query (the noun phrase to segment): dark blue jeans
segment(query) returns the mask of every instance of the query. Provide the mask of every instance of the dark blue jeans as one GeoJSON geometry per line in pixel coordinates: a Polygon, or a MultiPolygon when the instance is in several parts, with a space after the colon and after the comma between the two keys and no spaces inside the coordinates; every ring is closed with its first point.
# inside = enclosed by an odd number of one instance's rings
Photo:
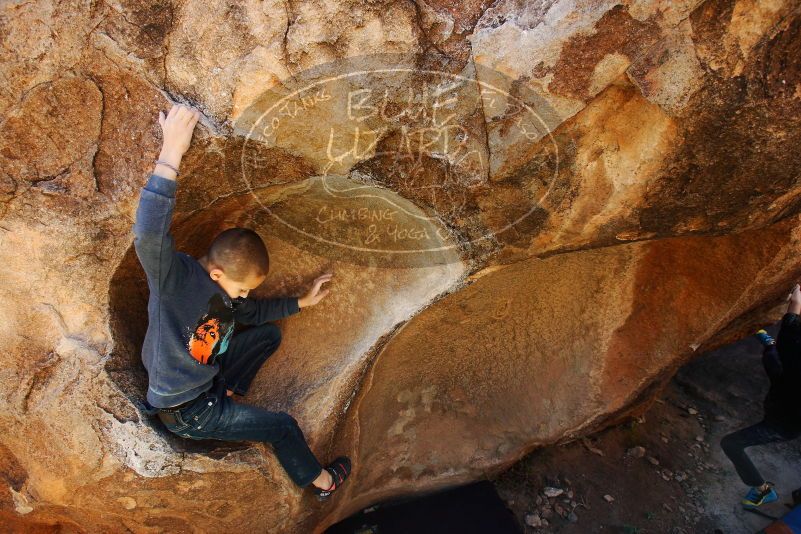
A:
{"type": "Polygon", "coordinates": [[[164,423],[169,430],[183,437],[193,439],[215,439],[227,441],[258,441],[271,444],[279,461],[294,483],[301,487],[307,486],[320,475],[322,467],[310,449],[296,420],[286,412],[274,412],[255,406],[239,403],[227,396],[226,389],[242,394],[246,393],[258,369],[279,346],[281,339],[280,329],[274,323],[266,323],[233,335],[225,353],[220,356],[221,372],[215,378],[212,388],[174,414],[176,422],[172,424],[164,423]]]}

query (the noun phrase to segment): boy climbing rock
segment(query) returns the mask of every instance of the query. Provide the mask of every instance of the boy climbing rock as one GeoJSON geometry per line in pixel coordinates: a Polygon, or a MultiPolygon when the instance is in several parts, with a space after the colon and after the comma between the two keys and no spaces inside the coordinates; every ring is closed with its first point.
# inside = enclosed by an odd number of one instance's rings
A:
{"type": "Polygon", "coordinates": [[[777,342],[762,329],[756,335],[764,347],[762,362],[770,381],[770,388],[764,403],[764,417],[762,421],[727,435],[721,439],[721,447],[734,465],[742,481],[751,487],[742,501],[744,507],[753,508],[778,500],[773,484],[764,479],[746,454],[744,449],[751,446],[791,440],[801,436],[801,321],[799,317],[801,310],[801,288],[797,283],[790,293],[788,308],[782,319],[777,342]]]}
{"type": "Polygon", "coordinates": [[[317,304],[329,291],[320,287],[332,278],[331,272],[317,277],[308,293],[299,298],[248,299],[249,292],[263,283],[269,271],[269,256],[265,244],[255,231],[243,228],[229,228],[215,237],[205,255],[198,259],[175,250],[170,228],[181,159],[189,146],[200,112],[176,103],[166,116],[160,111],[158,120],[163,134],[163,146],[154,170],[141,192],[133,230],[135,250],[146,274],[150,293],[148,305],[149,322],[142,351],[143,362],[148,372],[147,403],[171,432],[190,439],[249,440],[271,443],[279,461],[295,484],[301,487],[312,485],[319,498],[324,499],[341,486],[350,473],[350,460],[346,457],[338,458],[324,469],[310,450],[295,419],[285,412],[276,412],[234,401],[233,394],[244,395],[259,368],[281,343],[281,331],[271,322],[300,312],[304,308],[317,304]],[[256,325],[234,336],[234,324],[256,325]]]}

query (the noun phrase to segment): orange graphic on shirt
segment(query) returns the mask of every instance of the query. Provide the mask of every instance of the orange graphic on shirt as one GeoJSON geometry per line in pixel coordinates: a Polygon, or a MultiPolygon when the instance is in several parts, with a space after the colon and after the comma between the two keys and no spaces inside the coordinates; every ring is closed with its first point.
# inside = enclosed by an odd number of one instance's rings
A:
{"type": "Polygon", "coordinates": [[[220,322],[218,318],[210,318],[198,326],[190,338],[188,343],[189,351],[193,358],[203,364],[207,364],[214,351],[214,348],[218,341],[220,336],[220,322]]]}
{"type": "Polygon", "coordinates": [[[234,330],[235,320],[233,314],[233,309],[230,302],[225,300],[220,293],[214,293],[209,299],[207,305],[207,311],[195,321],[195,327],[187,325],[185,330],[186,348],[192,358],[202,365],[215,365],[218,356],[226,351],[229,340],[234,330]]]}

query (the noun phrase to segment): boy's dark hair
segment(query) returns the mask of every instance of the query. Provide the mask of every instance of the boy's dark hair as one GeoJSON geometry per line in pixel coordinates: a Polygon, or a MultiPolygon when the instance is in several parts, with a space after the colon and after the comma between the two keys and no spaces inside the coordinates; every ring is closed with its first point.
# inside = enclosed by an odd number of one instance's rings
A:
{"type": "Polygon", "coordinates": [[[255,231],[245,228],[236,227],[225,230],[216,236],[210,246],[207,255],[210,264],[223,270],[228,277],[237,281],[244,281],[249,275],[266,276],[269,270],[269,255],[266,247],[262,239],[255,231]]]}

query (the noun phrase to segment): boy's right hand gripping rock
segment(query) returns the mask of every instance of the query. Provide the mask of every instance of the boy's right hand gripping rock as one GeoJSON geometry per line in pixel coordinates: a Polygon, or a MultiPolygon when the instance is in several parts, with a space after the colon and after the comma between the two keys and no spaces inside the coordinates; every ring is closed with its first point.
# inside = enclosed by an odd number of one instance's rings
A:
{"type": "Polygon", "coordinates": [[[200,118],[200,112],[182,104],[174,104],[166,116],[160,110],[158,119],[162,130],[163,137],[162,148],[158,159],[168,164],[159,170],[159,174],[171,179],[175,179],[175,171],[171,172],[170,166],[177,170],[184,154],[188,149],[190,145],[195,126],[200,118]]]}

